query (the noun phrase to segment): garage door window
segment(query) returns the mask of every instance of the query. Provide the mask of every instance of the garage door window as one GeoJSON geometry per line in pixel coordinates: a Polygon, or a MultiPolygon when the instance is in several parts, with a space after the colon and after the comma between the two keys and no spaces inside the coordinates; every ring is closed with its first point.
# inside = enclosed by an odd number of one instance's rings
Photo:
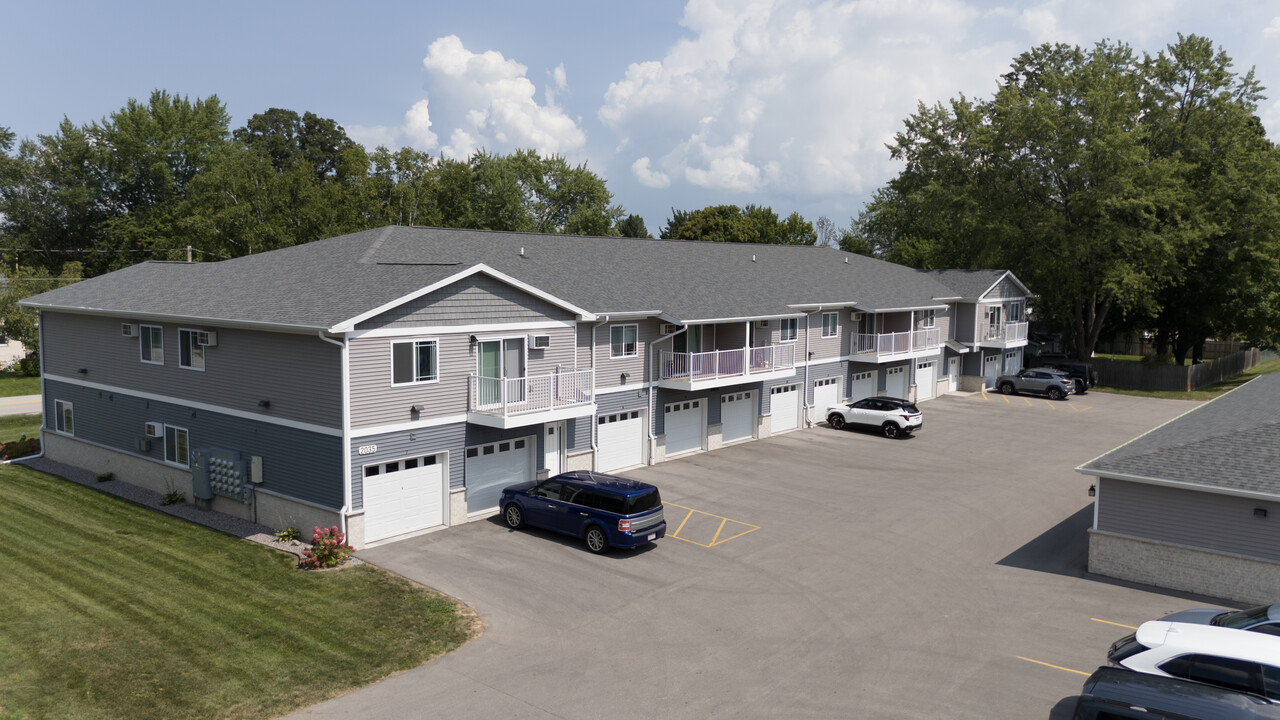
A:
{"type": "Polygon", "coordinates": [[[437,456],[432,455],[411,458],[364,466],[364,476],[369,477],[398,472],[402,470],[409,470],[434,465],[437,461],[437,456]]]}

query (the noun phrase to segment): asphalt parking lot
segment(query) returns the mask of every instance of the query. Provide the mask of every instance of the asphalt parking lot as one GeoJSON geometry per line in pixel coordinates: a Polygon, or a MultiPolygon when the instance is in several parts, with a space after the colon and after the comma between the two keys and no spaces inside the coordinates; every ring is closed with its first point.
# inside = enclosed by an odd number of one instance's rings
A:
{"type": "Polygon", "coordinates": [[[1038,398],[954,395],[922,404],[926,426],[916,437],[892,441],[871,433],[814,428],[624,473],[662,488],[670,536],[639,551],[593,556],[578,542],[536,530],[510,532],[495,519],[361,552],[360,557],[459,598],[484,616],[484,636],[430,664],[297,714],[309,718],[391,718],[433,716],[592,719],[614,716],[681,718],[1066,718],[1084,675],[1101,663],[1108,644],[1141,622],[1207,600],[1090,576],[1085,572],[1090,480],[1072,468],[1194,407],[1189,402],[1140,399],[1094,392],[1047,406],[1038,398]]]}

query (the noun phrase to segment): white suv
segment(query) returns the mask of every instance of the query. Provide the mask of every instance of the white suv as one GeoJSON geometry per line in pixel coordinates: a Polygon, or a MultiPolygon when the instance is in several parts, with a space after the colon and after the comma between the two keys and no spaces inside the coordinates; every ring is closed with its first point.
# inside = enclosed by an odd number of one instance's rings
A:
{"type": "Polygon", "coordinates": [[[914,403],[908,400],[884,396],[860,399],[856,402],[829,407],[827,411],[827,419],[830,426],[838,431],[848,425],[878,427],[885,436],[891,438],[910,434],[922,427],[922,415],[914,403]]]}
{"type": "Polygon", "coordinates": [[[1160,621],[1151,621],[1142,624],[1135,634],[1122,638],[1112,645],[1108,653],[1108,664],[1148,674],[1185,679],[1253,694],[1275,703],[1280,701],[1280,637],[1214,626],[1160,621]]]}

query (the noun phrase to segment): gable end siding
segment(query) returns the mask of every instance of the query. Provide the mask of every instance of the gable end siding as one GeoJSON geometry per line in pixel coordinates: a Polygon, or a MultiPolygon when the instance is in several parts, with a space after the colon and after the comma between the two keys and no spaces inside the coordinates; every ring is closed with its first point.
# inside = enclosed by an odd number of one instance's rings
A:
{"type": "Polygon", "coordinates": [[[995,299],[1013,299],[1025,297],[1025,295],[1009,277],[1005,277],[990,291],[983,298],[988,300],[995,299]]]}
{"type": "Polygon", "coordinates": [[[477,274],[412,300],[358,324],[357,330],[423,326],[443,326],[544,321],[549,320],[572,322],[577,318],[573,313],[488,276],[477,274]]]}

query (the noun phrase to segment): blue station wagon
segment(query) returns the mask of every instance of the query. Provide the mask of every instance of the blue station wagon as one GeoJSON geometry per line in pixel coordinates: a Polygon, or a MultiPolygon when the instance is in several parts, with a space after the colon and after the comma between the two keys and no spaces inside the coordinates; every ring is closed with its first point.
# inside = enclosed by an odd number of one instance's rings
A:
{"type": "Polygon", "coordinates": [[[505,522],[511,529],[529,525],[581,538],[593,553],[604,553],[611,547],[633,548],[664,537],[666,529],[660,493],[654,485],[611,475],[586,471],[572,471],[539,482],[532,481],[508,487],[502,491],[500,504],[505,522]]]}

